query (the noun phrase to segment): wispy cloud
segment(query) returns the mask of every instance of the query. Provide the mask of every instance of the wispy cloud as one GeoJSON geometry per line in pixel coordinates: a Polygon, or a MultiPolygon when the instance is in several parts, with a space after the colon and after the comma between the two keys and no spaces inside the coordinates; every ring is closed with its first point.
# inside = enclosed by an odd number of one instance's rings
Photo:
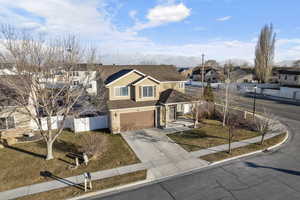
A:
{"type": "Polygon", "coordinates": [[[219,18],[215,19],[218,21],[227,21],[231,19],[233,17],[231,16],[227,16],[219,18]]]}

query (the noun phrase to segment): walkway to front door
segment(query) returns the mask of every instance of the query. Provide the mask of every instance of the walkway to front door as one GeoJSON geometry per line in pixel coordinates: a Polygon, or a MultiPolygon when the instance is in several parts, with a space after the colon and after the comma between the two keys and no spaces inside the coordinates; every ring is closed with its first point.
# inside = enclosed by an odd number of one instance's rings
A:
{"type": "Polygon", "coordinates": [[[206,161],[194,157],[183,149],[178,145],[171,140],[166,134],[169,131],[155,128],[153,129],[148,129],[136,131],[131,131],[122,133],[123,138],[124,138],[142,162],[150,165],[149,168],[150,175],[154,176],[156,178],[160,178],[181,173],[194,169],[202,167],[208,164],[206,161]]]}

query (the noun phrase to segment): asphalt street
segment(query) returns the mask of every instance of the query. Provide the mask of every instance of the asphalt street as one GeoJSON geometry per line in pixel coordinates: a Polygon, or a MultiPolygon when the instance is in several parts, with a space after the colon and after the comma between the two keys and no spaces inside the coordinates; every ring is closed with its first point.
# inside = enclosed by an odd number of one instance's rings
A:
{"type": "MultiPolygon", "coordinates": [[[[193,172],[194,173],[179,176],[133,189],[110,195],[105,197],[95,196],[88,199],[107,200],[233,200],[295,200],[300,200],[300,118],[300,106],[286,104],[279,102],[259,99],[257,102],[257,110],[261,112],[264,107],[279,116],[281,121],[288,126],[290,133],[290,137],[287,143],[278,149],[249,157],[240,159],[227,163],[193,172]]],[[[243,98],[239,101],[239,105],[252,109],[252,98],[243,98]]]]}

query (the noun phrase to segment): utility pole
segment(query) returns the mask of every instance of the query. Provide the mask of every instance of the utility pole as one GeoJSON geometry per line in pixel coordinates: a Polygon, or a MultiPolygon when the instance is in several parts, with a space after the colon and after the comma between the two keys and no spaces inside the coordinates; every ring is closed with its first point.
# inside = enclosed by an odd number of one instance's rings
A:
{"type": "Polygon", "coordinates": [[[202,99],[204,96],[204,60],[205,54],[202,54],[202,99]]]}

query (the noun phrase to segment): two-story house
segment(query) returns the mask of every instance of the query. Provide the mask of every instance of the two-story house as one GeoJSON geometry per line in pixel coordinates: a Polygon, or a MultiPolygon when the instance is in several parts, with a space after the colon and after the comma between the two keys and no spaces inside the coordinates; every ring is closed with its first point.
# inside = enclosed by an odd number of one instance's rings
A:
{"type": "Polygon", "coordinates": [[[220,69],[216,67],[205,66],[203,70],[201,66],[198,66],[193,69],[192,75],[192,79],[195,81],[202,81],[202,70],[203,72],[204,70],[204,75],[203,77],[205,82],[215,83],[223,81],[224,77],[222,74],[220,69]]]}
{"type": "Polygon", "coordinates": [[[291,69],[279,70],[278,73],[278,80],[280,84],[280,85],[285,86],[296,87],[300,87],[300,69],[294,68],[296,69],[291,69]]]}
{"type": "Polygon", "coordinates": [[[78,64],[68,71],[64,69],[59,69],[59,68],[52,71],[51,77],[42,77],[40,81],[41,83],[45,84],[45,87],[58,88],[62,87],[66,84],[70,85],[71,90],[73,88],[83,87],[85,88],[87,93],[91,95],[97,95],[99,92],[99,66],[101,66],[101,64],[90,64],[80,63],[82,64],[78,64]]]}
{"type": "Polygon", "coordinates": [[[185,78],[179,74],[174,66],[161,65],[131,66],[101,66],[101,78],[107,89],[108,97],[107,104],[109,116],[109,127],[112,133],[118,133],[122,131],[156,127],[167,127],[169,122],[176,121],[178,112],[182,110],[184,106],[196,102],[196,99],[185,94],[185,78]]]}

